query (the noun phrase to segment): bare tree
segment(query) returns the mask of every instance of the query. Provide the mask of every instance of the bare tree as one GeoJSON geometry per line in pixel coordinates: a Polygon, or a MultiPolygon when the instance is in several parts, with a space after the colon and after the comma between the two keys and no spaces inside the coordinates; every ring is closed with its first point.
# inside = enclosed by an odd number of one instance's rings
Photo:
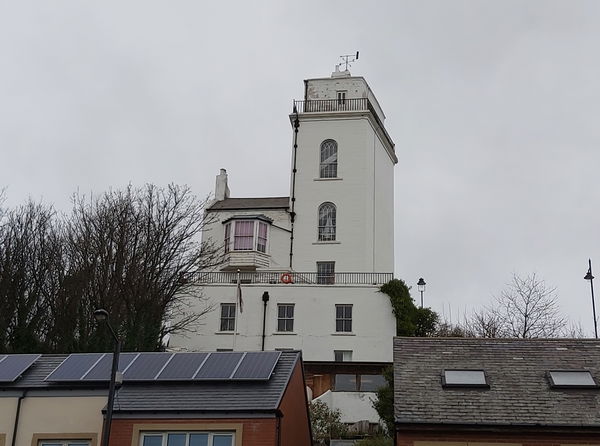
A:
{"type": "Polygon", "coordinates": [[[193,329],[205,313],[212,309],[207,305],[200,313],[188,311],[190,300],[202,299],[201,290],[192,276],[197,270],[211,267],[220,261],[220,249],[200,240],[201,232],[206,223],[204,209],[206,201],[198,200],[187,187],[171,185],[164,189],[149,185],[142,189],[127,188],[123,191],[110,191],[98,198],[89,199],[75,195],[73,212],[65,228],[67,267],[64,290],[53,309],[56,324],[54,336],[62,345],[70,339],[76,340],[73,350],[110,348],[111,340],[95,329],[92,324],[92,312],[98,308],[107,308],[123,340],[125,349],[152,350],[159,348],[161,340],[166,334],[193,329]],[[68,322],[74,311],[77,315],[78,326],[68,322]]]}
{"type": "Polygon", "coordinates": [[[52,207],[30,202],[20,207],[6,211],[0,223],[0,350],[12,352],[36,351],[42,349],[48,324],[48,309],[53,296],[59,287],[60,275],[60,241],[56,226],[53,224],[54,212],[52,207]]]}
{"type": "Polygon", "coordinates": [[[524,277],[514,274],[510,282],[500,295],[496,296],[492,305],[475,311],[465,318],[463,327],[467,336],[492,338],[503,337],[526,338],[548,338],[566,336],[567,319],[562,315],[558,306],[558,299],[555,288],[549,287],[535,273],[524,277]]]}
{"type": "Polygon", "coordinates": [[[486,307],[472,312],[464,321],[461,325],[467,337],[472,337],[495,338],[508,336],[504,322],[504,318],[499,311],[493,308],[486,307]]]}
{"type": "Polygon", "coordinates": [[[194,273],[220,263],[222,250],[201,240],[201,232],[207,223],[204,210],[206,200],[198,200],[188,188],[172,185],[163,189],[149,185],[141,189],[131,188],[108,192],[96,198],[74,197],[72,213],[62,217],[56,215],[52,207],[33,203],[0,214],[0,351],[70,352],[112,349],[112,341],[106,330],[94,323],[92,315],[95,309],[106,308],[127,350],[154,350],[160,348],[162,339],[166,334],[194,329],[210,307],[207,303],[199,313],[189,310],[189,303],[200,300],[205,302],[194,273]]]}

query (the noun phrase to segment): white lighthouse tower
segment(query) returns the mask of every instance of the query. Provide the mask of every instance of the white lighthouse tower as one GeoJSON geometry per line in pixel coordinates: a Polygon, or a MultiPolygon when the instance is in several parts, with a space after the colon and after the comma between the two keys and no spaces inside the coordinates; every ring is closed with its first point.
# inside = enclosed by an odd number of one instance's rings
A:
{"type": "Polygon", "coordinates": [[[170,348],[185,350],[301,350],[305,364],[306,382],[313,397],[341,410],[343,421],[376,423],[378,418],[370,403],[373,393],[383,382],[381,370],[393,361],[392,341],[395,334],[395,322],[388,296],[378,291],[379,287],[393,278],[394,252],[393,170],[397,160],[393,143],[384,126],[385,115],[365,79],[337,69],[330,77],[305,80],[305,98],[295,101],[290,118],[292,126],[292,148],[289,196],[238,198],[228,188],[225,168],[217,177],[215,199],[206,212],[212,220],[202,236],[223,247],[224,261],[214,270],[200,272],[196,278],[206,300],[189,302],[195,312],[211,307],[196,332],[171,337],[170,348]],[[243,313],[240,307],[240,293],[243,300],[243,313]]]}

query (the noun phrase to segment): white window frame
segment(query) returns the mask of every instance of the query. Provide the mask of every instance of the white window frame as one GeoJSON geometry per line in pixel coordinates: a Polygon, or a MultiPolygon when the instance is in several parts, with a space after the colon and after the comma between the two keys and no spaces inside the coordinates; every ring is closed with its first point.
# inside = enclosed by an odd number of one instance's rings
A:
{"type": "Polygon", "coordinates": [[[139,439],[139,446],[144,446],[144,439],[148,436],[162,436],[162,441],[161,446],[167,446],[168,434],[185,434],[186,436],[185,446],[189,446],[190,435],[195,434],[208,434],[208,446],[213,446],[213,441],[215,436],[231,436],[231,446],[235,446],[236,444],[235,432],[223,431],[211,431],[207,430],[197,431],[186,431],[170,430],[168,431],[150,431],[140,432],[139,439]]]}
{"type": "Polygon", "coordinates": [[[317,270],[316,279],[317,284],[327,285],[331,285],[335,284],[335,261],[316,261],[317,266],[317,270]],[[327,270],[329,266],[331,266],[331,271],[327,270]]]}
{"type": "Polygon", "coordinates": [[[234,332],[236,325],[237,309],[235,303],[221,303],[220,305],[219,332],[234,332]],[[228,326],[232,319],[233,323],[233,328],[229,329],[223,329],[223,324],[226,320],[228,326]],[[233,317],[229,314],[224,316],[224,308],[228,307],[229,311],[233,306],[233,317]]]}
{"type": "Polygon", "coordinates": [[[353,304],[335,304],[335,315],[336,333],[353,333],[353,304]],[[342,309],[342,316],[338,318],[338,309],[342,309]],[[346,313],[347,308],[351,309],[349,318],[346,313]],[[342,329],[338,330],[338,322],[341,322],[341,328],[342,329]],[[350,330],[346,329],[348,322],[350,330]]]}
{"type": "Polygon", "coordinates": [[[296,304],[284,303],[278,303],[277,306],[277,332],[282,333],[290,333],[294,332],[295,305],[296,304]],[[286,308],[283,318],[280,310],[286,308]],[[291,308],[291,316],[289,316],[287,309],[291,308]],[[283,322],[283,330],[280,329],[280,322],[283,322]],[[291,326],[288,330],[288,326],[291,322],[291,326]]]}
{"type": "Polygon", "coordinates": [[[334,178],[338,178],[338,157],[339,153],[337,141],[330,139],[326,139],[320,144],[319,157],[319,178],[323,179],[334,178]],[[331,143],[331,153],[329,154],[325,151],[328,150],[331,143]]]}
{"type": "Polygon", "coordinates": [[[38,441],[37,445],[42,446],[49,445],[53,446],[57,445],[66,446],[77,444],[75,445],[80,445],[85,444],[83,445],[91,446],[91,441],[88,439],[43,439],[38,441]]]}
{"type": "Polygon", "coordinates": [[[319,242],[332,242],[337,240],[337,208],[335,204],[331,202],[325,202],[318,206],[318,236],[317,238],[319,242]],[[327,224],[327,219],[331,220],[331,224],[327,224]],[[326,211],[328,215],[324,215],[326,211]]]}
{"type": "MultiPolygon", "coordinates": [[[[224,232],[224,253],[239,252],[259,252],[265,254],[269,253],[270,224],[260,219],[255,219],[250,218],[246,219],[237,219],[231,220],[225,223],[224,232]],[[236,227],[238,223],[246,223],[249,222],[253,222],[252,239],[252,245],[250,249],[236,249],[236,227]],[[260,237],[262,242],[264,239],[264,244],[259,243],[260,229],[262,227],[266,229],[266,237],[260,237]]],[[[238,235],[237,237],[250,237],[248,236],[242,236],[238,235]]]]}

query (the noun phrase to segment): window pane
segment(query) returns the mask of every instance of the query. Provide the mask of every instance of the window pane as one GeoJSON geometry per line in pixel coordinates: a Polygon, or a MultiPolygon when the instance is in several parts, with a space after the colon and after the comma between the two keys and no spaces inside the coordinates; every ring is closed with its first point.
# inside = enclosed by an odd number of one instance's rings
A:
{"type": "Polygon", "coordinates": [[[445,384],[450,385],[486,385],[486,380],[484,372],[481,370],[444,370],[445,380],[445,384]]]}
{"type": "Polygon", "coordinates": [[[336,241],[336,208],[334,204],[330,203],[323,203],[319,208],[319,217],[318,240],[321,241],[336,241]]]}
{"type": "Polygon", "coordinates": [[[176,434],[168,434],[167,445],[168,446],[185,446],[186,440],[186,436],[188,436],[184,433],[178,433],[176,434]]]}
{"type": "Polygon", "coordinates": [[[596,384],[594,380],[589,371],[549,371],[550,375],[555,386],[591,386],[595,388],[596,384]]]}
{"type": "Polygon", "coordinates": [[[235,221],[234,250],[253,250],[254,225],[254,221],[235,221]]]}
{"type": "Polygon", "coordinates": [[[144,438],[143,442],[143,446],[161,446],[162,444],[162,435],[145,435],[144,438]]]}
{"type": "Polygon", "coordinates": [[[361,391],[372,391],[372,392],[376,391],[380,388],[386,386],[386,381],[382,375],[360,375],[360,385],[361,391]]]}
{"type": "Polygon", "coordinates": [[[320,163],[320,178],[333,178],[337,177],[337,143],[333,140],[326,140],[321,144],[320,163]]]}
{"type": "Polygon", "coordinates": [[[70,442],[69,441],[68,446],[89,446],[89,442],[70,442]]]}
{"type": "Polygon", "coordinates": [[[214,435],[213,438],[213,445],[211,446],[233,446],[233,439],[232,435],[214,435]]]}
{"type": "Polygon", "coordinates": [[[356,375],[350,374],[336,374],[335,377],[335,391],[357,391],[356,375]]]}
{"type": "Polygon", "coordinates": [[[208,446],[208,434],[190,434],[190,439],[189,446],[208,446]]]}

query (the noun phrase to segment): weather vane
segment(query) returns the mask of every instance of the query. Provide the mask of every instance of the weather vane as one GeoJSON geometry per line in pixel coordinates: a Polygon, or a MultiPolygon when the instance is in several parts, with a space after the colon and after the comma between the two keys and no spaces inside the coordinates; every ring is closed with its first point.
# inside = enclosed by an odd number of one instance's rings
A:
{"type": "Polygon", "coordinates": [[[357,51],[356,54],[345,55],[341,55],[340,58],[341,58],[343,62],[336,64],[336,70],[340,70],[339,69],[342,65],[346,65],[344,71],[348,71],[348,69],[351,65],[351,63],[355,62],[359,57],[359,51],[357,51]]]}

